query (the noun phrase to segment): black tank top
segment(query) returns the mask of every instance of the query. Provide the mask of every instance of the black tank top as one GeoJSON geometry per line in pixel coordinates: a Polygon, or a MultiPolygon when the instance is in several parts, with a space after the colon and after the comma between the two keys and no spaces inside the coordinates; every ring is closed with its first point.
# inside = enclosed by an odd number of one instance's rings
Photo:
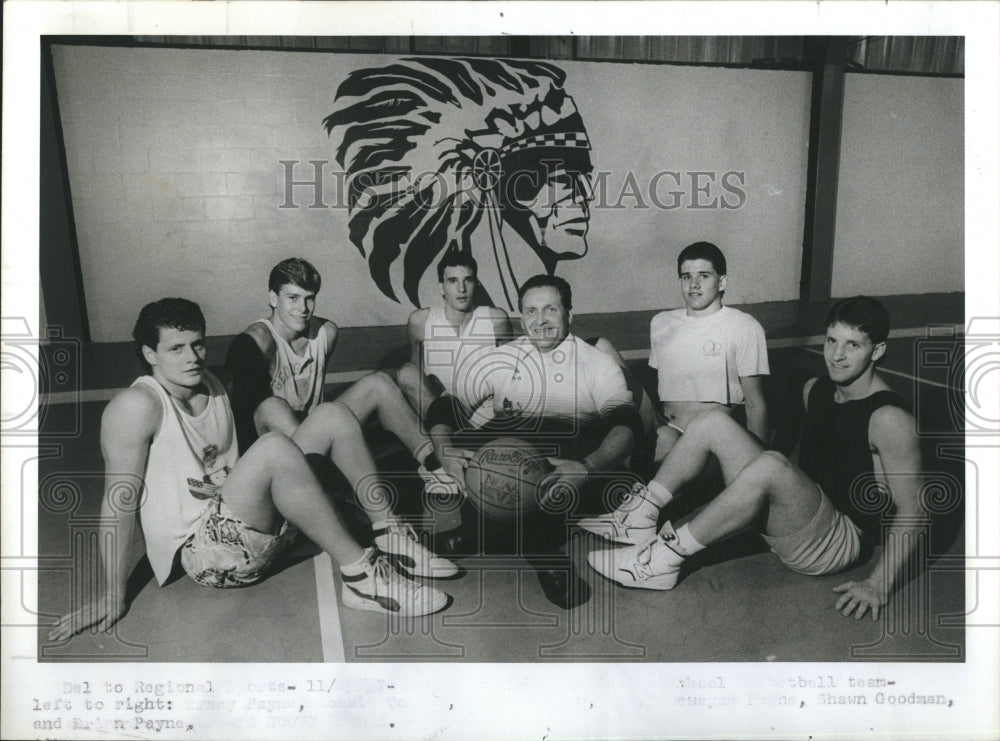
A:
{"type": "Polygon", "coordinates": [[[893,391],[879,391],[865,398],[839,403],[834,401],[835,385],[829,378],[819,378],[810,390],[800,449],[800,468],[820,486],[837,509],[846,514],[869,536],[877,540],[881,533],[881,524],[890,510],[891,499],[887,490],[876,480],[868,432],[870,418],[875,411],[884,406],[906,407],[901,397],[893,391]]]}

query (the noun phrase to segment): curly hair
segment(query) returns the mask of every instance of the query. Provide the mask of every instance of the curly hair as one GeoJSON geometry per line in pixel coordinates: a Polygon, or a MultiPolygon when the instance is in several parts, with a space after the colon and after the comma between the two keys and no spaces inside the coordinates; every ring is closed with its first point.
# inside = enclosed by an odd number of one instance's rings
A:
{"type": "Polygon", "coordinates": [[[164,298],[155,302],[149,303],[142,308],[133,329],[134,348],[141,364],[146,373],[151,373],[151,368],[142,353],[143,345],[155,350],[159,342],[160,329],[169,329],[196,331],[204,335],[206,330],[206,321],[198,304],[183,298],[164,298]]]}
{"type": "MultiPolygon", "coordinates": [[[[336,160],[346,171],[350,240],[368,260],[372,278],[384,296],[400,302],[391,269],[402,258],[402,291],[416,307],[420,279],[443,251],[472,252],[472,234],[489,212],[492,230],[499,234],[499,219],[518,219],[514,188],[524,189],[524,178],[511,178],[512,173],[537,174],[539,161],[572,162],[571,169],[590,172],[589,140],[574,102],[563,89],[565,73],[553,64],[531,61],[453,58],[404,58],[390,65],[353,71],[338,87],[333,112],[323,120],[328,134],[337,141],[336,160]]],[[[535,193],[545,184],[535,177],[535,193]]]]}

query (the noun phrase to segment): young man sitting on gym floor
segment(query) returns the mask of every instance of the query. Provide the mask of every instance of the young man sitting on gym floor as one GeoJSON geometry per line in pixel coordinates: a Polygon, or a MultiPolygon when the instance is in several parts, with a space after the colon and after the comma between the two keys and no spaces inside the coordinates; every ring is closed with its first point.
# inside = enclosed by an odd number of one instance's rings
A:
{"type": "MultiPolygon", "coordinates": [[[[762,377],[770,373],[764,330],[755,319],[742,311],[722,305],[727,279],[726,258],[717,246],[708,242],[697,242],[685,247],[677,257],[677,271],[685,307],[656,314],[652,319],[650,334],[651,349],[649,363],[657,371],[659,396],[664,423],[657,430],[653,463],[660,464],[697,416],[710,411],[718,411],[745,421],[748,430],[761,442],[767,444],[769,424],[762,377]]],[[[581,520],[580,526],[588,531],[615,538],[628,538],[625,524],[613,513],[581,520]]],[[[649,511],[654,520],[642,524],[643,529],[655,525],[658,513],[630,501],[642,495],[642,488],[630,493],[618,511],[649,511]]],[[[658,485],[654,479],[649,486],[655,493],[658,485]]]]}
{"type": "MultiPolygon", "coordinates": [[[[325,371],[336,347],[338,328],[332,321],[314,315],[316,296],[321,286],[321,276],[307,260],[291,257],[275,265],[269,276],[270,317],[256,321],[231,342],[225,365],[233,377],[232,399],[241,448],[245,448],[259,435],[274,430],[293,437],[307,454],[319,452],[311,435],[296,434],[303,419],[314,417],[330,428],[326,434],[352,435],[355,425],[376,417],[384,429],[396,435],[416,459],[422,477],[439,487],[458,489],[439,465],[428,437],[421,430],[418,418],[391,377],[383,372],[368,373],[336,398],[336,407],[324,402],[325,371]],[[343,410],[350,412],[354,420],[344,420],[343,410]]],[[[371,522],[374,542],[382,550],[399,557],[399,564],[415,576],[448,577],[458,572],[455,564],[431,552],[420,542],[410,525],[363,499],[358,502],[371,522]]],[[[372,457],[366,446],[364,458],[367,463],[372,457]]]]}
{"type": "MultiPolygon", "coordinates": [[[[91,626],[107,630],[126,612],[125,587],[133,567],[129,560],[140,520],[148,559],[160,586],[168,580],[178,560],[186,574],[202,585],[223,588],[250,585],[264,578],[293,536],[295,525],[339,564],[343,580],[342,598],[346,607],[416,616],[438,611],[447,603],[446,594],[419,584],[396,572],[376,547],[364,549],[351,539],[296,442],[279,433],[264,434],[240,457],[230,404],[221,381],[206,368],[205,321],[197,303],[169,297],[143,307],[132,334],[146,373],[109,403],[101,419],[101,446],[106,468],[102,516],[115,522],[114,537],[100,542],[104,578],[92,599],[64,617],[50,633],[49,640],[62,640],[91,626]]],[[[298,438],[309,437],[313,446],[338,447],[334,457],[353,486],[378,489],[366,466],[359,428],[353,441],[331,439],[325,420],[308,418],[296,431],[298,438]]],[[[353,418],[345,408],[342,416],[353,418]]]]}
{"type": "Polygon", "coordinates": [[[890,320],[883,304],[861,296],[839,302],[828,313],[824,349],[827,377],[811,379],[803,388],[806,411],[797,466],[778,452],[765,451],[759,440],[723,412],[709,412],[696,418],[667,456],[654,479],[667,494],[646,493],[632,512],[622,513],[624,518],[648,518],[639,508],[662,507],[679,487],[696,475],[710,453],[718,459],[727,487],[688,522],[675,530],[669,521],[657,534],[655,527],[631,529],[632,544],[625,548],[592,551],[588,559],[597,572],[625,586],[652,589],[672,589],[685,558],[747,527],[757,527],[774,553],[792,570],[812,576],[844,571],[865,559],[882,534],[882,514],[888,507],[871,507],[873,495],[895,510],[884,547],[868,578],[844,583],[833,589],[841,594],[835,609],[859,619],[870,609],[874,620],[901,578],[905,564],[918,539],[913,535],[925,515],[921,504],[922,462],[913,418],[876,370],[885,352],[890,320]]]}

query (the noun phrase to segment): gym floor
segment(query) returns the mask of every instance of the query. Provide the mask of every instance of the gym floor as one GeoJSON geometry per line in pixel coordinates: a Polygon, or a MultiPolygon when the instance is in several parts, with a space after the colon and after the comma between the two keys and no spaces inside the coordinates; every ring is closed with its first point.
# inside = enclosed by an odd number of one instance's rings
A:
{"type": "MultiPolygon", "coordinates": [[[[458,559],[460,575],[434,584],[452,596],[448,608],[436,615],[409,621],[344,608],[339,599],[340,581],[328,558],[302,537],[272,576],[250,588],[218,591],[201,587],[182,575],[157,588],[147,561],[137,553],[138,564],[129,585],[129,611],[110,633],[87,632],[62,643],[48,643],[45,634],[94,574],[83,554],[93,555],[103,527],[98,519],[103,486],[99,439],[100,416],[109,397],[132,381],[137,369],[129,345],[85,345],[80,353],[81,392],[49,394],[43,407],[39,452],[38,553],[39,661],[263,662],[466,661],[472,662],[607,661],[680,662],[737,661],[964,661],[964,469],[962,461],[962,369],[955,360],[964,325],[964,294],[885,297],[895,328],[882,366],[886,380],[912,406],[923,446],[929,506],[934,515],[917,553],[921,568],[878,621],[846,619],[834,610],[834,585],[869,574],[870,562],[840,574],[813,579],[790,572],[749,532],[691,558],[680,584],[671,592],[626,590],[609,583],[588,568],[584,557],[599,542],[577,530],[568,545],[594,595],[587,604],[566,612],[546,602],[531,568],[517,556],[480,556],[458,559]]],[[[790,448],[800,414],[802,382],[823,372],[819,335],[827,305],[789,302],[739,306],[762,322],[768,337],[772,375],[766,384],[776,448],[790,448]]],[[[370,369],[395,367],[406,356],[404,328],[346,328],[328,377],[328,398],[370,369]]],[[[609,337],[641,377],[645,375],[650,312],[579,316],[573,324],[576,335],[609,337]]],[[[371,441],[382,469],[396,472],[402,494],[414,502],[421,487],[398,443],[373,428],[371,441]]],[[[211,337],[209,363],[221,363],[230,337],[211,337]]]]}

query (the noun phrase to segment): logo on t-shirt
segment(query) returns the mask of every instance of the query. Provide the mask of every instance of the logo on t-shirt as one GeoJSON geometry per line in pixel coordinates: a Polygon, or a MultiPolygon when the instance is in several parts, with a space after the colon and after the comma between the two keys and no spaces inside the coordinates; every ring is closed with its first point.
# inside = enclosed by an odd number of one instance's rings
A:
{"type": "Polygon", "coordinates": [[[715,340],[707,340],[703,346],[703,352],[705,356],[715,357],[721,354],[722,348],[722,343],[715,340]]]}

